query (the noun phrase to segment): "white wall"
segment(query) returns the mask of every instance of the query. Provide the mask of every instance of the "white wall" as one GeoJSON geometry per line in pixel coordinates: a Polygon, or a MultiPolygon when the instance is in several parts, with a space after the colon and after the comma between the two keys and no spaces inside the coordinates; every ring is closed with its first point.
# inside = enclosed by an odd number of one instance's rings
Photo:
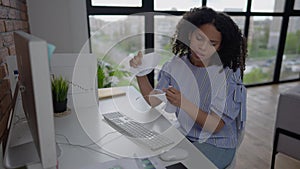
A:
{"type": "MultiPolygon", "coordinates": [[[[86,0],[27,0],[29,20],[30,33],[46,40],[49,43],[55,44],[56,48],[55,52],[62,53],[79,53],[84,44],[87,42],[88,38],[87,16],[86,9],[86,0]]],[[[88,53],[88,47],[84,50],[88,53]]]]}

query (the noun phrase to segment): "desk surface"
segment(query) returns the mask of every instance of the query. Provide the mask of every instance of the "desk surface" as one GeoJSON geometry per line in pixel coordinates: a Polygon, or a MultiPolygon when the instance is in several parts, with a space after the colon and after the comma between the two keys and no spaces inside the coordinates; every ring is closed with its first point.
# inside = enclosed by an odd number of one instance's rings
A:
{"type": "MultiPolygon", "coordinates": [[[[156,156],[174,147],[181,147],[189,152],[188,158],[181,162],[189,168],[203,168],[208,169],[216,167],[181,134],[163,115],[163,111],[151,108],[143,99],[135,99],[141,95],[134,87],[122,87],[119,89],[126,91],[126,95],[119,96],[100,100],[98,104],[94,93],[75,93],[69,103],[72,113],[64,117],[56,117],[55,122],[56,140],[61,150],[61,154],[58,159],[58,164],[60,169],[68,169],[87,168],[87,166],[93,166],[102,162],[108,161],[125,157],[133,158],[136,157],[151,157],[156,156]],[[133,142],[113,129],[103,120],[102,113],[110,112],[113,111],[119,111],[139,122],[144,123],[154,130],[164,134],[176,143],[162,149],[155,151],[146,148],[133,142]]],[[[166,162],[161,161],[164,167],[176,163],[179,161],[166,162]]]]}

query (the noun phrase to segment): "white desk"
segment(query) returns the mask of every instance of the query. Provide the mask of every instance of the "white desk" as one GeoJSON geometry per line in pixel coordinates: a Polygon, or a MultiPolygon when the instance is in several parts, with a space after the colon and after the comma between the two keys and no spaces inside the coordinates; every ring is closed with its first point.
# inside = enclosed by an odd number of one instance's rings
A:
{"type": "MultiPolygon", "coordinates": [[[[161,152],[166,151],[174,146],[183,148],[189,152],[188,158],[181,162],[190,169],[201,168],[206,169],[217,168],[183,136],[160,112],[155,109],[151,109],[142,99],[136,100],[137,97],[141,95],[139,93],[134,87],[122,87],[121,89],[126,91],[126,95],[114,97],[109,99],[100,100],[98,106],[95,100],[94,93],[73,94],[73,99],[69,99],[69,105],[72,111],[72,113],[64,117],[56,117],[55,120],[56,140],[62,151],[62,153],[58,159],[59,169],[69,169],[86,168],[89,166],[94,166],[102,162],[124,157],[149,157],[159,155],[161,152]],[[136,144],[110,127],[103,119],[101,113],[109,112],[111,111],[119,111],[142,123],[148,123],[145,125],[152,127],[152,129],[161,132],[173,140],[175,144],[158,151],[152,151],[137,144],[136,144]],[[66,137],[72,145],[87,145],[92,144],[89,148],[64,144],[60,143],[67,143],[66,137]],[[103,154],[101,152],[110,154],[111,156],[103,154]]],[[[165,162],[162,161],[163,165],[166,166],[177,163],[179,161],[165,162]]]]}

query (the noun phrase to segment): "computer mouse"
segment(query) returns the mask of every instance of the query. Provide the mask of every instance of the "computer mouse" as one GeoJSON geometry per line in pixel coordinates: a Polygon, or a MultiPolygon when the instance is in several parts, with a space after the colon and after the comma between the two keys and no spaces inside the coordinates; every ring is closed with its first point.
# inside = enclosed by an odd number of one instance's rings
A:
{"type": "Polygon", "coordinates": [[[179,148],[174,148],[164,153],[160,154],[160,159],[167,162],[172,161],[178,161],[186,159],[188,157],[188,153],[185,149],[179,148]]]}

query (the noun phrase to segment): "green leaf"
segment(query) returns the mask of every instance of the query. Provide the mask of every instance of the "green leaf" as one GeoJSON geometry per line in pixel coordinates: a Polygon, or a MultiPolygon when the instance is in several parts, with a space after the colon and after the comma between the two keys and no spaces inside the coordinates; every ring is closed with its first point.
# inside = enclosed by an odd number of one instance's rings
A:
{"type": "Polygon", "coordinates": [[[58,102],[62,102],[66,100],[67,99],[67,95],[69,87],[69,85],[68,81],[61,76],[57,77],[54,77],[51,82],[52,93],[53,95],[53,100],[58,102]]]}

